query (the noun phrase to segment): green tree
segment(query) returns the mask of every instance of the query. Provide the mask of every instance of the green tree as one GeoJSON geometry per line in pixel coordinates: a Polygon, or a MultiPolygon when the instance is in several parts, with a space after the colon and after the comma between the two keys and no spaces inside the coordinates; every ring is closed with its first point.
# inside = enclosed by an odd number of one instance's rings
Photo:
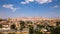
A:
{"type": "Polygon", "coordinates": [[[24,21],[20,21],[20,28],[21,34],[22,34],[22,31],[25,26],[24,27],[25,23],[24,21]]]}
{"type": "Polygon", "coordinates": [[[33,34],[34,32],[33,26],[33,22],[31,21],[27,21],[28,26],[29,30],[29,34],[33,34]]]}
{"type": "Polygon", "coordinates": [[[1,23],[0,26],[1,29],[3,27],[1,23]]]}
{"type": "Polygon", "coordinates": [[[29,34],[33,34],[34,30],[33,29],[33,25],[29,25],[29,34]]]}
{"type": "Polygon", "coordinates": [[[11,29],[15,29],[16,25],[14,24],[12,24],[11,27],[11,29]]]}
{"type": "Polygon", "coordinates": [[[21,31],[25,26],[24,27],[25,23],[24,21],[20,21],[20,27],[21,31]]]}
{"type": "Polygon", "coordinates": [[[2,20],[4,19],[0,19],[0,23],[2,20]]]}
{"type": "Polygon", "coordinates": [[[37,25],[36,29],[35,30],[35,34],[43,34],[43,32],[40,32],[41,28],[45,28],[44,27],[43,25],[37,25]]]}
{"type": "Polygon", "coordinates": [[[27,24],[33,24],[32,21],[26,21],[27,24]]]}
{"type": "Polygon", "coordinates": [[[20,25],[23,26],[25,25],[25,22],[24,21],[20,21],[20,25]]]}
{"type": "Polygon", "coordinates": [[[44,28],[44,26],[42,25],[37,25],[38,28],[44,28]]]}
{"type": "Polygon", "coordinates": [[[60,25],[60,21],[57,21],[56,24],[56,26],[59,26],[60,25]]]}
{"type": "Polygon", "coordinates": [[[60,34],[60,27],[56,27],[54,30],[54,34],[60,34]]]}

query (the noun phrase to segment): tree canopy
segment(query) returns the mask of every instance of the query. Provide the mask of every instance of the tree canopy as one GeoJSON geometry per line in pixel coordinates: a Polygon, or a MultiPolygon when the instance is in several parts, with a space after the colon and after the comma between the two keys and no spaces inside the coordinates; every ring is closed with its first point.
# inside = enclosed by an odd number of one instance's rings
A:
{"type": "Polygon", "coordinates": [[[16,25],[14,24],[12,24],[11,27],[11,29],[15,29],[16,25]]]}
{"type": "Polygon", "coordinates": [[[2,28],[3,27],[0,23],[0,28],[2,28]]]}

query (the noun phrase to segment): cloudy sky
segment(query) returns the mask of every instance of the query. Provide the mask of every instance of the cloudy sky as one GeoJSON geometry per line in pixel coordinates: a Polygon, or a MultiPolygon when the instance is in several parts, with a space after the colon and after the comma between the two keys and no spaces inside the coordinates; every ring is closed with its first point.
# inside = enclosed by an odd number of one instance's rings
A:
{"type": "Polygon", "coordinates": [[[60,17],[60,0],[0,0],[0,18],[4,18],[13,17],[34,17],[39,16],[37,17],[41,16],[50,18],[53,17],[60,17]]]}

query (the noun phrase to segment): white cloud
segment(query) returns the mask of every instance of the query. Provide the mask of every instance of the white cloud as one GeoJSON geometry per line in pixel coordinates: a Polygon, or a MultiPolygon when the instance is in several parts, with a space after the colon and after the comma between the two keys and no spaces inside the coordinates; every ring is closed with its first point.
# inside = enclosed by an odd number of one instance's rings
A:
{"type": "Polygon", "coordinates": [[[20,3],[23,4],[28,4],[30,2],[34,2],[34,0],[26,0],[23,2],[20,3]]]}
{"type": "Polygon", "coordinates": [[[31,2],[38,2],[40,4],[48,3],[54,1],[52,0],[26,0],[23,2],[20,3],[23,4],[27,4],[31,2]]]}
{"type": "Polygon", "coordinates": [[[14,8],[12,4],[6,4],[2,6],[2,7],[11,9],[14,13],[15,12],[17,8],[14,8]]]}
{"type": "Polygon", "coordinates": [[[60,6],[56,5],[54,6],[52,7],[54,8],[58,8],[60,6]]]}
{"type": "Polygon", "coordinates": [[[35,1],[41,4],[52,2],[52,0],[37,0],[35,1]]]}
{"type": "Polygon", "coordinates": [[[26,2],[21,2],[21,4],[26,4],[26,2]]]}

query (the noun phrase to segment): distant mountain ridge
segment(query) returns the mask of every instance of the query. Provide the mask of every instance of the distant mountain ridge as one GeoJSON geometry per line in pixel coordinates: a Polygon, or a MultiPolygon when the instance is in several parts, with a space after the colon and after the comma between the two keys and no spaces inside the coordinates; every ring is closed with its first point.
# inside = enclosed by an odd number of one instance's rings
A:
{"type": "Polygon", "coordinates": [[[35,20],[60,20],[60,18],[51,18],[39,17],[19,17],[17,18],[12,18],[10,19],[17,20],[32,20],[30,21],[35,20]]]}

